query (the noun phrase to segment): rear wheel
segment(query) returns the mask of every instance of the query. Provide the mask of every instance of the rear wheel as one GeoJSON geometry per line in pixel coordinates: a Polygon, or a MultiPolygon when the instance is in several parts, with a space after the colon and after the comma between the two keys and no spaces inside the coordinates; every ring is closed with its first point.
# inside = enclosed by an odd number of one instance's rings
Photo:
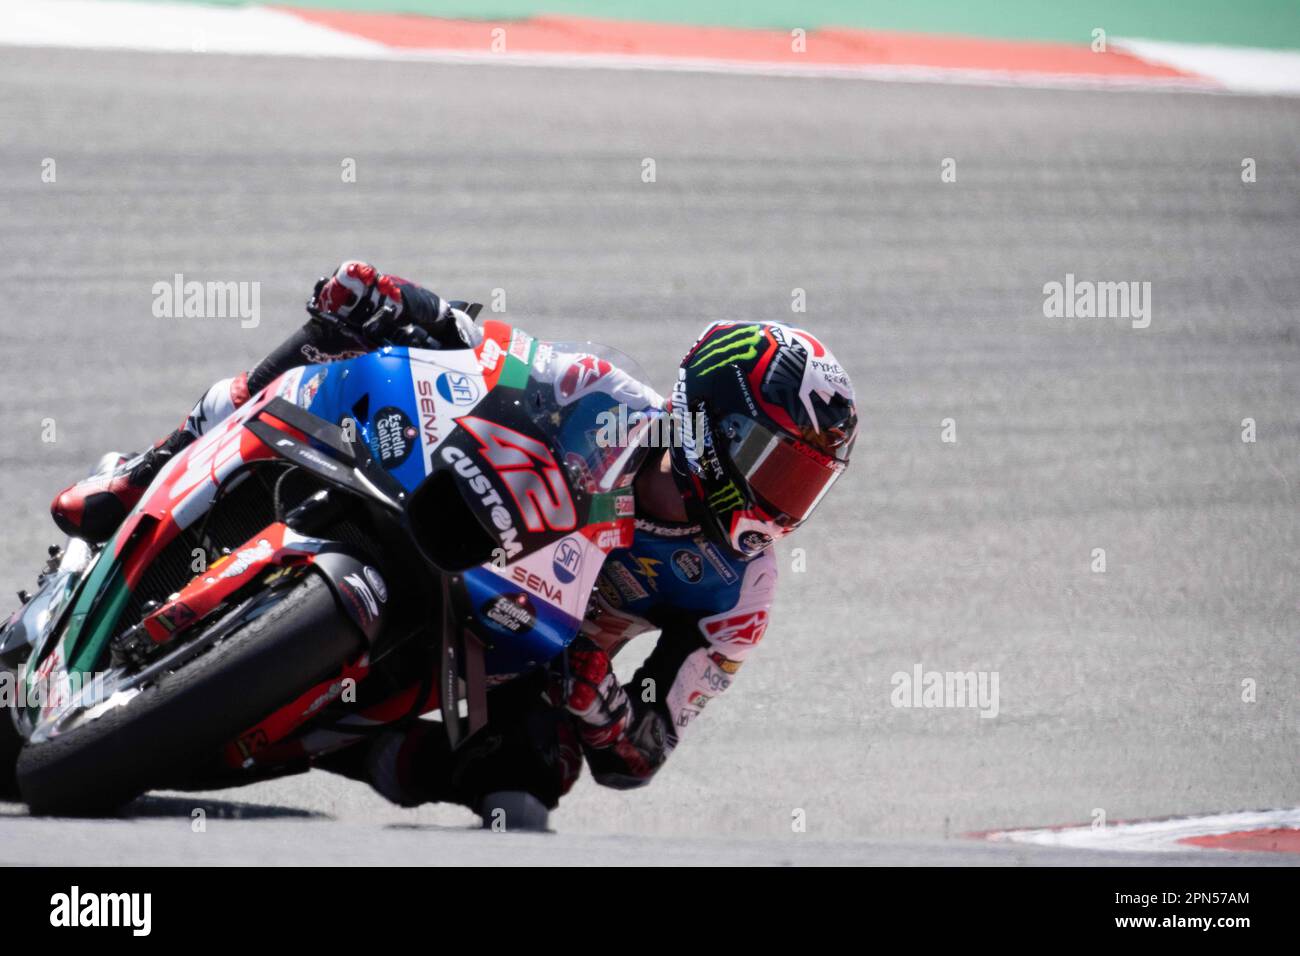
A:
{"type": "Polygon", "coordinates": [[[128,701],[49,739],[23,748],[17,759],[17,783],[33,814],[87,815],[110,812],[149,789],[167,784],[209,763],[220,747],[279,707],[331,676],[363,650],[363,636],[338,607],[326,581],[311,572],[269,610],[174,672],[167,673],[128,701]]]}

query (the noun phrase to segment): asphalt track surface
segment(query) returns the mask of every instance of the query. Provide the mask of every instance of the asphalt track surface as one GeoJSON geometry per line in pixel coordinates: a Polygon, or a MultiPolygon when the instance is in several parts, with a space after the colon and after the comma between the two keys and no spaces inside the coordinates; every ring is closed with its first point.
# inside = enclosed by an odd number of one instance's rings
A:
{"type": "MultiPolygon", "coordinates": [[[[697,722],[656,782],[639,793],[604,791],[585,778],[553,817],[554,837],[462,833],[473,818],[457,808],[394,809],[360,785],[318,772],[234,792],[145,798],[122,821],[32,821],[19,806],[0,807],[0,862],[794,862],[973,863],[1148,862],[1156,857],[990,845],[961,837],[971,831],[1077,822],[1296,806],[1299,802],[1297,633],[1300,566],[1300,101],[1196,94],[1061,91],[610,71],[4,49],[0,62],[0,236],[5,287],[0,384],[4,421],[0,588],[27,588],[54,530],[45,513],[51,495],[109,448],[136,449],[173,426],[209,381],[247,367],[297,323],[312,281],[343,257],[363,257],[455,296],[485,299],[503,288],[509,319],[548,339],[602,338],[633,354],[665,390],[680,354],[708,319],[795,319],[827,339],[856,379],[865,426],[852,470],[802,536],[807,571],[793,573],[788,546],[773,627],[731,690],[697,722]],[[188,279],[260,282],[262,320],[154,318],[152,285],[180,272],[188,279]],[[1150,281],[1152,321],[1044,318],[1043,285],[1066,278],[1150,281]],[[1000,712],[892,707],[891,674],[924,669],[997,672],[1000,712]],[[791,315],[793,289],[805,289],[808,313],[791,315]],[[207,810],[207,832],[191,832],[192,808],[207,810]],[[1258,182],[1241,182],[1243,157],[1257,162],[1258,182]],[[940,182],[943,159],[956,159],[957,182],[940,182]],[[357,183],[341,182],[343,159],[356,159],[357,183]],[[957,442],[941,442],[942,419],[955,419],[957,442]],[[1090,571],[1094,548],[1106,549],[1106,573],[1090,571]],[[1257,442],[1240,441],[1245,417],[1256,420],[1257,442]],[[794,809],[806,811],[807,833],[791,832],[794,809]],[[43,159],[55,159],[56,182],[41,182],[43,159]],[[643,159],[655,160],[656,182],[642,182],[643,159]],[[55,420],[57,441],[42,442],[44,419],[55,420]]],[[[1284,862],[1285,854],[1159,854],[1164,862],[1284,862]]],[[[633,646],[618,667],[626,675],[648,649],[633,646]]]]}

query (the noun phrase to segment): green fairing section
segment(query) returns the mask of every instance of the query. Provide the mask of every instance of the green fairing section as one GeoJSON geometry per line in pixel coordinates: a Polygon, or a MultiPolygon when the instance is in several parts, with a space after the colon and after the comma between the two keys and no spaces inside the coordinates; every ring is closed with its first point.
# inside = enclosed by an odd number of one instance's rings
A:
{"type": "Polygon", "coordinates": [[[112,579],[105,585],[107,594],[94,620],[88,623],[90,631],[76,652],[76,657],[69,670],[88,672],[95,671],[107,646],[113,630],[124,608],[130,593],[120,572],[120,564],[113,562],[114,572],[112,579]]]}
{"type": "Polygon", "coordinates": [[[530,345],[527,360],[522,360],[507,352],[501,375],[498,380],[498,385],[513,388],[523,388],[528,382],[529,369],[536,346],[535,339],[530,345]]]}
{"type": "Polygon", "coordinates": [[[631,496],[631,492],[626,489],[614,492],[592,495],[588,519],[589,523],[598,523],[618,520],[617,507],[617,498],[631,496]]]}
{"type": "MultiPolygon", "coordinates": [[[[70,672],[94,672],[129,595],[122,572],[122,564],[112,556],[116,543],[116,536],[105,545],[90,573],[80,585],[59,643],[66,669],[70,672]],[[105,595],[93,620],[88,618],[96,598],[102,591],[105,595]],[[83,642],[83,634],[89,634],[83,642]]],[[[35,684],[34,675],[41,663],[32,656],[24,666],[24,680],[29,692],[35,684]]]]}

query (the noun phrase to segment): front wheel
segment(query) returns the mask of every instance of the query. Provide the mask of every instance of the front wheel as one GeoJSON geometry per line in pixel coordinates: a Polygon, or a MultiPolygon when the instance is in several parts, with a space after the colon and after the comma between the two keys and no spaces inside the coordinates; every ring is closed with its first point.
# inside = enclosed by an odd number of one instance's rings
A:
{"type": "Polygon", "coordinates": [[[312,572],[264,613],[174,672],[167,673],[122,704],[44,741],[24,747],[17,759],[17,781],[23,798],[35,814],[86,815],[108,813],[153,787],[160,787],[207,764],[220,747],[276,709],[332,675],[364,649],[363,636],[339,608],[326,581],[312,572]]]}
{"type": "MultiPolygon", "coordinates": [[[[0,707],[0,800],[21,800],[16,777],[16,766],[18,755],[22,745],[22,740],[6,707],[0,707]]],[[[0,671],[0,678],[9,682],[9,686],[16,687],[16,677],[11,671],[0,671]]]]}

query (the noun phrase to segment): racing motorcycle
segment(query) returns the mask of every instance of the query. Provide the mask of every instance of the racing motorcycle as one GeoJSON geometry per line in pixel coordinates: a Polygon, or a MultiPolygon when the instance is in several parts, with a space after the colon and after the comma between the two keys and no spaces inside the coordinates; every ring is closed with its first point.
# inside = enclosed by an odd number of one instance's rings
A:
{"type": "Polygon", "coordinates": [[[602,439],[601,418],[643,378],[632,361],[606,348],[543,342],[501,321],[486,321],[480,345],[455,351],[392,345],[351,360],[290,370],[166,464],[111,540],[97,548],[75,538],[52,550],[34,592],[0,629],[0,670],[9,714],[0,717],[0,786],[43,815],[110,812],[151,788],[216,789],[303,771],[317,758],[424,714],[441,721],[454,747],[486,722],[486,688],[549,663],[577,636],[595,579],[608,552],[632,543],[637,436],[617,445],[602,439]],[[613,365],[633,372],[611,389],[613,365]]]}

